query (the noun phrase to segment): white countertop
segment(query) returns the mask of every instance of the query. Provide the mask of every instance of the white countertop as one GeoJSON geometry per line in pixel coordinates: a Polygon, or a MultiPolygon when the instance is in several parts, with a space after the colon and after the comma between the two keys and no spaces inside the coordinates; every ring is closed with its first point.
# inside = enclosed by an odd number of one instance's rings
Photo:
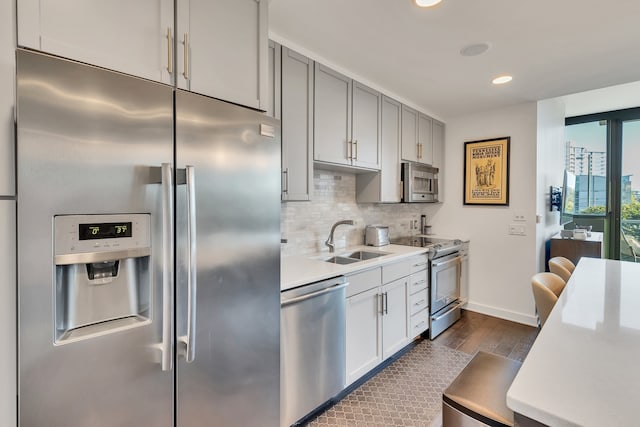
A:
{"type": "Polygon", "coordinates": [[[427,248],[415,247],[391,244],[379,247],[367,246],[358,246],[337,250],[333,255],[327,252],[308,256],[289,256],[281,258],[281,291],[290,289],[302,285],[379,266],[406,257],[426,253],[427,248]],[[330,263],[323,260],[332,256],[336,256],[359,250],[364,250],[370,252],[381,252],[387,255],[372,259],[344,265],[330,263]]]}
{"type": "Polygon", "coordinates": [[[577,267],[536,340],[507,394],[507,404],[514,411],[550,426],[639,426],[640,394],[640,264],[582,257],[577,267]]]}

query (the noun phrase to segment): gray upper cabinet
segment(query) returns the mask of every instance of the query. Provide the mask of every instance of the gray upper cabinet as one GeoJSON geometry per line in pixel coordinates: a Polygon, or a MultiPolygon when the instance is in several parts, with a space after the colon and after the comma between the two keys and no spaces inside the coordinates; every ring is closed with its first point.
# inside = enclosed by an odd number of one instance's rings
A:
{"type": "Polygon", "coordinates": [[[142,0],[130,1],[18,0],[18,45],[27,47],[152,80],[175,85],[180,88],[258,109],[266,110],[268,54],[268,0],[177,0],[174,8],[174,0],[142,0]],[[174,25],[174,16],[177,23],[177,31],[174,25]]]}
{"type": "Polygon", "coordinates": [[[419,160],[418,154],[419,150],[417,132],[418,134],[418,118],[419,112],[404,105],[402,107],[402,128],[401,151],[401,160],[408,161],[418,162],[419,160]]]}
{"type": "Polygon", "coordinates": [[[282,47],[281,66],[282,154],[282,170],[283,174],[282,195],[282,201],[305,201],[310,200],[313,186],[313,163],[312,159],[313,141],[313,96],[314,62],[308,58],[286,47],[282,47]]]}
{"type": "Polygon", "coordinates": [[[258,109],[266,110],[268,85],[268,4],[267,0],[177,0],[177,53],[176,57],[177,87],[258,109]]]}
{"type": "Polygon", "coordinates": [[[171,84],[172,80],[171,69],[173,64],[171,58],[173,35],[174,8],[172,0],[102,1],[46,0],[17,0],[18,40],[19,45],[161,82],[171,84]]]}
{"type": "MultiPolygon", "coordinates": [[[[442,169],[444,165],[445,157],[445,126],[443,123],[433,120],[432,138],[433,146],[433,161],[432,165],[437,168],[442,169]]],[[[442,176],[440,173],[440,177],[442,176]]]]}
{"type": "Polygon", "coordinates": [[[402,160],[422,163],[431,165],[433,161],[432,124],[432,119],[424,114],[404,105],[402,107],[402,131],[401,156],[402,160]]]}
{"type": "Polygon", "coordinates": [[[402,106],[399,102],[382,95],[381,108],[381,169],[379,173],[373,173],[357,174],[356,179],[356,200],[361,203],[365,202],[374,203],[397,203],[401,201],[402,194],[400,170],[401,112],[402,106]]]}
{"type": "Polygon", "coordinates": [[[419,113],[418,118],[418,161],[422,163],[429,164],[433,164],[433,154],[432,131],[432,119],[424,114],[419,113]]]}
{"type": "Polygon", "coordinates": [[[376,170],[380,168],[380,126],[380,93],[357,82],[317,62],[315,67],[314,104],[314,160],[339,165],[376,170]]]}
{"type": "Polygon", "coordinates": [[[323,65],[315,62],[314,107],[314,160],[342,165],[351,165],[353,146],[350,139],[351,117],[351,94],[352,80],[345,76],[323,65]]]}
{"type": "MultiPolygon", "coordinates": [[[[14,1],[0,2],[0,196],[15,196],[15,189],[14,114],[15,60],[15,20],[14,1]]],[[[0,423],[2,425],[11,425],[8,423],[0,423]]],[[[0,397],[7,397],[1,393],[0,397]]]]}
{"type": "Polygon", "coordinates": [[[268,72],[268,84],[266,108],[265,109],[266,114],[277,119],[281,119],[281,78],[282,74],[281,69],[281,55],[282,49],[281,45],[269,39],[268,72]]]}
{"type": "Polygon", "coordinates": [[[352,161],[352,165],[360,167],[374,169],[380,169],[380,121],[381,95],[380,93],[353,80],[352,87],[352,131],[351,138],[353,150],[352,161]]]}

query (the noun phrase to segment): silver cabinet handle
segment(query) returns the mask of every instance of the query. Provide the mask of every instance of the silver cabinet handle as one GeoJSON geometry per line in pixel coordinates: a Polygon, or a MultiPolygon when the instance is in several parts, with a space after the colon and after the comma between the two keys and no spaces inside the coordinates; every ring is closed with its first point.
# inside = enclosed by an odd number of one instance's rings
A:
{"type": "Polygon", "coordinates": [[[418,159],[421,159],[422,157],[422,144],[420,143],[418,143],[418,159]]]}
{"type": "Polygon", "coordinates": [[[415,303],[414,302],[414,306],[418,306],[423,305],[426,301],[425,299],[421,299],[421,300],[415,303]]]}
{"type": "Polygon", "coordinates": [[[347,141],[347,159],[352,160],[353,158],[353,142],[351,141],[347,141]]]}
{"type": "Polygon", "coordinates": [[[415,286],[419,285],[426,282],[426,279],[424,279],[413,283],[412,285],[415,286]]]}
{"type": "Polygon", "coordinates": [[[418,329],[424,325],[425,325],[426,322],[424,320],[422,321],[415,326],[414,329],[418,329]]]}
{"type": "Polygon", "coordinates": [[[162,356],[161,365],[164,372],[172,369],[173,353],[173,306],[172,302],[173,290],[173,259],[174,237],[173,230],[174,226],[173,209],[174,205],[173,200],[173,175],[171,164],[167,163],[163,163],[161,167],[162,181],[161,179],[162,195],[162,215],[163,220],[162,241],[163,270],[162,271],[162,341],[161,346],[162,356]]]}
{"type": "Polygon", "coordinates": [[[170,75],[173,74],[173,39],[171,27],[167,27],[167,52],[168,56],[167,63],[167,70],[170,75]]]}
{"type": "Polygon", "coordinates": [[[284,193],[288,193],[288,168],[285,168],[283,171],[283,187],[284,187],[282,191],[284,193]]]}
{"type": "Polygon", "coordinates": [[[195,166],[186,166],[187,206],[187,227],[188,231],[187,236],[189,249],[187,255],[189,268],[187,273],[188,293],[187,320],[186,362],[192,362],[195,357],[196,304],[197,282],[197,256],[196,227],[196,206],[195,183],[195,166]]]}
{"type": "Polygon", "coordinates": [[[388,314],[388,293],[386,292],[384,293],[383,294],[383,310],[384,314],[388,314]]]}
{"type": "Polygon", "coordinates": [[[354,140],[353,144],[355,147],[355,154],[353,158],[353,160],[358,160],[358,141],[356,140],[354,140]]]}
{"type": "Polygon", "coordinates": [[[413,264],[413,267],[418,267],[427,265],[427,262],[423,262],[421,263],[413,264]]]}
{"type": "Polygon", "coordinates": [[[186,80],[190,80],[189,65],[189,44],[188,33],[184,33],[184,38],[183,42],[184,48],[184,66],[183,75],[186,80]]]}

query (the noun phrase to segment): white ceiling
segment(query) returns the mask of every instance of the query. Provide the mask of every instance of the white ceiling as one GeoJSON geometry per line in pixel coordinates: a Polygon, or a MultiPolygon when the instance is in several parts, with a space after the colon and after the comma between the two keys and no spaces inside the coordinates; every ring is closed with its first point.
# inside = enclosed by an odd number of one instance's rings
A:
{"type": "Polygon", "coordinates": [[[339,69],[403,101],[420,108],[442,120],[459,115],[531,101],[556,97],[640,80],[640,0],[444,0],[435,8],[419,9],[409,0],[270,0],[269,15],[271,37],[328,64],[338,65],[339,69]],[[481,56],[463,57],[458,52],[467,45],[481,42],[490,43],[490,49],[481,56]],[[493,77],[506,73],[513,75],[513,82],[495,87],[490,82],[493,77]]]}

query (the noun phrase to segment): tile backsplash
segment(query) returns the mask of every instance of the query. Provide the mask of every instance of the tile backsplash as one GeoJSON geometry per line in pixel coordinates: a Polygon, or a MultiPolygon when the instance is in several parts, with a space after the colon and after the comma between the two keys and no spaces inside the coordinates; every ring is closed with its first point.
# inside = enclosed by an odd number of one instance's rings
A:
{"type": "Polygon", "coordinates": [[[426,214],[428,224],[432,214],[438,209],[438,205],[430,204],[410,204],[398,203],[388,204],[356,203],[356,175],[343,172],[316,170],[314,174],[314,192],[311,202],[283,202],[281,208],[281,237],[288,242],[282,244],[282,255],[307,255],[328,252],[328,247],[324,244],[334,223],[340,220],[349,219],[355,221],[355,226],[341,225],[335,230],[334,237],[337,251],[340,247],[360,245],[364,243],[364,230],[366,225],[375,224],[389,225],[390,238],[418,234],[419,230],[412,228],[414,220],[420,225],[420,215],[426,214]]]}

